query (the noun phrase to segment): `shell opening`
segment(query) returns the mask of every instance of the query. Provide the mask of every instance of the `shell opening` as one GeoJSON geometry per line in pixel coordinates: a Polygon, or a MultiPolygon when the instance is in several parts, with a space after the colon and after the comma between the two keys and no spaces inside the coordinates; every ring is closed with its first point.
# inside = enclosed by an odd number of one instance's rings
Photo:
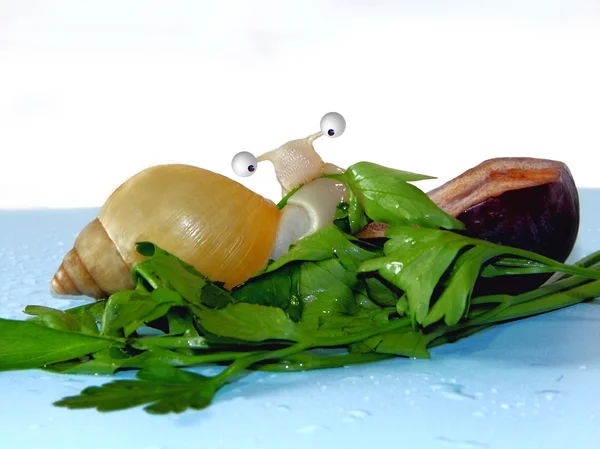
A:
{"type": "Polygon", "coordinates": [[[290,246],[299,240],[333,223],[337,207],[340,202],[348,201],[348,197],[345,184],[336,180],[328,178],[319,178],[301,188],[289,198],[287,204],[282,210],[282,214],[277,233],[275,245],[270,257],[275,260],[288,251],[290,246]]]}

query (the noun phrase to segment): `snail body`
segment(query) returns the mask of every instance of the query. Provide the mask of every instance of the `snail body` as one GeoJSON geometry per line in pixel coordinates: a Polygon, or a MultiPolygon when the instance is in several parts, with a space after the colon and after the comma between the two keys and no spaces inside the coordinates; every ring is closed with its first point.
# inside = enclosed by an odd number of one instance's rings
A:
{"type": "Polygon", "coordinates": [[[316,133],[304,139],[293,140],[259,158],[273,162],[282,190],[286,192],[302,185],[288,200],[287,205],[280,210],[271,200],[263,197],[229,177],[198,167],[182,164],[169,164],[150,167],[129,178],[110,195],[96,218],[81,231],[51,281],[51,290],[57,295],[83,295],[102,300],[117,291],[134,287],[130,273],[133,266],[145,258],[136,251],[136,242],[150,241],[193,266],[211,280],[224,283],[225,288],[231,288],[244,282],[266,265],[270,258],[275,259],[285,252],[294,242],[332,222],[338,203],[347,199],[344,184],[320,176],[325,173],[339,171],[337,167],[323,163],[311,144],[322,133],[316,133]],[[286,162],[290,156],[298,170],[290,170],[286,162]]]}

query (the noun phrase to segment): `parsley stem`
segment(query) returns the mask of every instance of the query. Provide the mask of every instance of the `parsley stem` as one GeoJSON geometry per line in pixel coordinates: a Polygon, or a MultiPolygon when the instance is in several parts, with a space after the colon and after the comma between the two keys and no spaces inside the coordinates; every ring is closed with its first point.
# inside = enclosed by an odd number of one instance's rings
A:
{"type": "Polygon", "coordinates": [[[451,330],[439,331],[429,344],[428,349],[443,345],[444,344],[456,342],[457,340],[462,339],[481,332],[493,326],[493,323],[478,325],[472,325],[469,323],[466,324],[458,325],[451,330]]]}
{"type": "MultiPolygon", "coordinates": [[[[473,298],[471,303],[472,305],[507,302],[510,302],[510,305],[515,305],[542,297],[551,293],[556,293],[570,289],[593,281],[588,276],[570,276],[545,285],[538,288],[518,295],[513,296],[505,294],[495,295],[489,295],[473,298]]],[[[600,262],[596,262],[588,268],[592,269],[596,269],[600,268],[600,262]]]]}
{"type": "MultiPolygon", "coordinates": [[[[590,268],[600,268],[600,250],[591,253],[572,264],[575,266],[590,268]]],[[[566,278],[572,276],[571,274],[561,272],[557,272],[555,275],[550,278],[548,282],[554,283],[561,279],[566,278]]]]}
{"type": "Polygon", "coordinates": [[[260,371],[275,372],[298,372],[319,369],[337,368],[357,364],[369,363],[398,357],[394,354],[386,354],[370,352],[371,353],[353,353],[333,355],[320,355],[304,353],[297,354],[286,359],[282,359],[278,362],[259,365],[256,369],[260,371]]]}
{"type": "MultiPolygon", "coordinates": [[[[560,273],[561,276],[550,280],[546,283],[536,289],[515,296],[511,296],[506,294],[490,295],[479,296],[472,299],[472,305],[483,304],[498,303],[508,299],[515,303],[515,298],[519,298],[518,302],[528,301],[542,296],[552,292],[556,292],[577,286],[592,281],[588,276],[582,276],[560,273]]],[[[600,250],[582,259],[574,264],[592,270],[600,270],[600,250]]]]}
{"type": "Polygon", "coordinates": [[[579,303],[588,299],[600,296],[600,280],[589,281],[572,277],[521,295],[512,296],[506,295],[507,300],[491,310],[469,319],[464,325],[460,325],[452,329],[458,329],[463,327],[494,323],[523,318],[548,312],[579,303]]]}
{"type": "Polygon", "coordinates": [[[292,196],[303,186],[301,185],[296,187],[286,194],[279,202],[276,206],[277,209],[280,210],[284,208],[286,206],[289,199],[292,196]]]}
{"type": "Polygon", "coordinates": [[[257,353],[237,359],[230,365],[220,373],[213,378],[214,381],[218,389],[228,383],[229,379],[233,377],[254,364],[269,359],[276,359],[289,356],[297,353],[309,348],[311,343],[305,342],[299,342],[288,347],[268,352],[257,353]]]}
{"type": "Polygon", "coordinates": [[[342,346],[358,342],[377,335],[409,327],[411,323],[410,317],[396,319],[375,328],[360,332],[339,337],[321,338],[317,338],[298,342],[288,347],[268,352],[259,353],[236,359],[230,366],[225,369],[214,378],[219,387],[225,385],[229,379],[244,370],[259,362],[266,360],[275,360],[294,355],[309,348],[342,346]]]}
{"type": "Polygon", "coordinates": [[[597,266],[600,261],[600,250],[593,252],[577,261],[572,265],[579,266],[588,267],[593,266],[597,266]]]}
{"type": "Polygon", "coordinates": [[[491,316],[492,322],[497,322],[523,318],[548,312],[576,304],[588,299],[600,296],[600,280],[596,280],[568,290],[549,294],[529,301],[523,301],[517,302],[505,308],[498,309],[497,313],[491,316]]]}
{"type": "Polygon", "coordinates": [[[212,354],[192,355],[173,353],[173,357],[170,361],[173,366],[186,366],[190,367],[213,363],[224,362],[228,362],[253,354],[253,352],[239,352],[228,351],[224,352],[220,352],[212,354]]]}
{"type": "MultiPolygon", "coordinates": [[[[547,266],[565,274],[578,275],[584,276],[595,279],[600,279],[600,271],[588,268],[584,266],[576,264],[569,264],[561,263],[555,260],[539,254],[532,253],[532,252],[513,247],[509,247],[506,251],[507,253],[546,264],[547,266]]],[[[498,245],[487,243],[483,243],[483,245],[494,246],[498,245]]]]}
{"type": "MultiPolygon", "coordinates": [[[[570,306],[600,295],[600,280],[592,280],[586,277],[578,276],[572,276],[557,281],[553,283],[544,285],[537,289],[516,296],[504,295],[492,295],[473,298],[472,305],[498,303],[498,306],[490,310],[483,312],[477,309],[471,311],[466,321],[441,331],[429,347],[433,347],[478,333],[498,323],[520,319],[549,312],[570,306]]],[[[600,269],[600,252],[597,252],[580,261],[580,265],[588,265],[592,269],[600,269]]]]}
{"type": "Polygon", "coordinates": [[[409,316],[404,318],[394,319],[380,326],[360,332],[337,337],[319,338],[315,338],[310,346],[315,347],[325,347],[342,346],[362,341],[374,336],[409,327],[411,326],[411,320],[409,316]]]}
{"type": "Polygon", "coordinates": [[[153,289],[157,289],[161,284],[161,282],[158,277],[155,276],[152,270],[148,269],[144,261],[136,265],[133,270],[141,275],[145,281],[147,281],[153,289]]]}

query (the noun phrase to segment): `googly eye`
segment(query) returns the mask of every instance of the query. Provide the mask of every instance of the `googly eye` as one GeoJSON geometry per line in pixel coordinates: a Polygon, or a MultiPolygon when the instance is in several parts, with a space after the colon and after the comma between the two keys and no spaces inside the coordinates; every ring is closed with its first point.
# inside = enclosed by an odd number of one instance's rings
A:
{"type": "Polygon", "coordinates": [[[244,151],[236,154],[232,160],[231,166],[235,174],[241,177],[247,177],[252,175],[256,171],[257,165],[257,159],[253,154],[249,152],[244,151]]]}
{"type": "Polygon", "coordinates": [[[344,132],[346,128],[346,122],[343,116],[336,112],[329,112],[323,116],[321,120],[320,125],[321,130],[325,136],[329,137],[334,138],[341,136],[344,132]]]}

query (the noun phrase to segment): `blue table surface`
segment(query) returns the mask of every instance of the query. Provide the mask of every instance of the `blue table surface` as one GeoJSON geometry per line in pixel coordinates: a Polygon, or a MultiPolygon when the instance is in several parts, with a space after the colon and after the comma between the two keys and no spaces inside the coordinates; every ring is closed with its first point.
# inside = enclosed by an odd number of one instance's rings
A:
{"type": "MultiPolygon", "coordinates": [[[[430,360],[396,359],[367,365],[302,373],[254,373],[222,390],[208,409],[167,416],[152,416],[139,409],[104,414],[91,410],[74,411],[52,406],[54,401],[77,393],[87,386],[106,383],[109,377],[53,375],[39,370],[0,373],[0,447],[8,449],[32,448],[141,449],[203,448],[285,449],[310,448],[430,448],[435,449],[600,448],[596,428],[600,423],[600,307],[592,302],[497,327],[453,344],[434,349],[430,360]]],[[[56,299],[49,294],[49,281],[80,229],[96,216],[97,209],[76,210],[0,212],[0,318],[24,319],[23,309],[28,303],[64,308],[82,304],[81,300],[56,299]]],[[[582,219],[578,241],[569,261],[577,260],[600,247],[600,190],[580,189],[582,219]]],[[[132,377],[132,373],[121,373],[120,378],[132,377]]],[[[198,372],[214,372],[210,366],[198,372]]]]}

